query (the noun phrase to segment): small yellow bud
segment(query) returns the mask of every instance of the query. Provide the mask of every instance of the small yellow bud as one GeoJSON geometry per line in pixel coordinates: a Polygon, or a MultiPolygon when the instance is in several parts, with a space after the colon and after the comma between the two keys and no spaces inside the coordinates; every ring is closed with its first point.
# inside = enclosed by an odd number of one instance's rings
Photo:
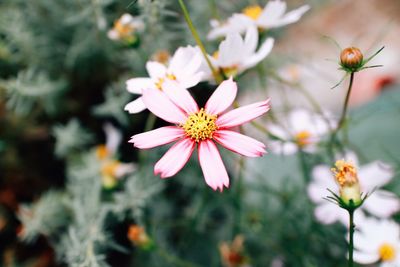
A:
{"type": "Polygon", "coordinates": [[[356,168],[354,166],[351,162],[347,162],[343,160],[339,160],[335,162],[335,167],[331,169],[339,186],[339,191],[341,199],[347,204],[350,204],[351,199],[355,205],[359,205],[362,201],[361,196],[361,192],[356,168]]]}
{"type": "Polygon", "coordinates": [[[353,47],[349,47],[342,50],[340,57],[341,64],[343,67],[352,69],[357,68],[361,66],[363,61],[363,55],[359,48],[353,47]]]}

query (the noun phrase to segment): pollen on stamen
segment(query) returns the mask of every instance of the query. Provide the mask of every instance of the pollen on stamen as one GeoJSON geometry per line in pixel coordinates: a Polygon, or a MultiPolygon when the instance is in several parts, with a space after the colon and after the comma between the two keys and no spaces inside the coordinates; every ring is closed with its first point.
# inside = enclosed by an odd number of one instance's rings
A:
{"type": "Polygon", "coordinates": [[[156,83],[155,84],[156,88],[160,90],[162,90],[163,84],[165,81],[165,79],[173,80],[173,81],[177,80],[176,76],[173,74],[166,74],[164,78],[163,77],[159,78],[158,79],[156,83]]]}
{"type": "Polygon", "coordinates": [[[198,112],[191,114],[183,125],[181,125],[185,132],[186,136],[190,137],[193,141],[199,142],[208,139],[212,139],[214,133],[218,128],[215,122],[218,116],[214,115],[211,115],[205,112],[205,111],[202,107],[198,112]]]}

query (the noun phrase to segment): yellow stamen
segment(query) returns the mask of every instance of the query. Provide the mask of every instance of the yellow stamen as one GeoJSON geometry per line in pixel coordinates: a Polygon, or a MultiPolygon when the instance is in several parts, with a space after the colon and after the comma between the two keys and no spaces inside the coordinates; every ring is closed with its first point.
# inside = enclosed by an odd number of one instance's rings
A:
{"type": "Polygon", "coordinates": [[[173,74],[166,74],[165,78],[159,78],[157,82],[155,84],[156,88],[160,90],[162,90],[163,82],[164,84],[165,79],[173,80],[175,81],[177,79],[175,75],[173,74]]]}
{"type": "Polygon", "coordinates": [[[100,145],[96,147],[96,151],[95,152],[98,159],[102,160],[106,158],[110,155],[110,153],[106,146],[103,144],[104,145],[100,145]]]}
{"type": "Polygon", "coordinates": [[[256,21],[261,14],[263,10],[259,5],[252,5],[247,7],[242,10],[242,13],[247,16],[256,21]]]}
{"type": "Polygon", "coordinates": [[[232,76],[233,77],[237,75],[238,73],[238,66],[236,65],[232,65],[234,66],[226,67],[221,68],[223,73],[226,76],[224,77],[228,77],[232,76]]]}
{"type": "Polygon", "coordinates": [[[356,168],[354,166],[351,162],[347,162],[344,160],[339,160],[335,162],[335,167],[331,169],[338,183],[341,187],[347,186],[351,186],[357,184],[358,184],[358,180],[356,168]]]}
{"type": "Polygon", "coordinates": [[[155,84],[156,88],[160,90],[162,90],[162,86],[164,82],[164,78],[159,78],[157,82],[155,84]]]}
{"type": "Polygon", "coordinates": [[[197,113],[194,113],[189,116],[185,123],[181,126],[184,130],[186,135],[192,139],[197,142],[208,139],[212,139],[214,133],[218,128],[215,122],[218,116],[212,115],[206,113],[202,107],[197,113]]]}
{"type": "Polygon", "coordinates": [[[394,246],[390,244],[386,243],[385,243],[379,247],[379,251],[380,259],[383,261],[391,261],[395,258],[396,254],[396,252],[394,246]]]}
{"type": "Polygon", "coordinates": [[[295,141],[299,147],[305,147],[305,146],[310,144],[311,142],[310,138],[312,137],[311,133],[308,131],[306,130],[298,132],[295,136],[295,141]]]}
{"type": "Polygon", "coordinates": [[[219,51],[218,50],[216,51],[212,54],[212,56],[214,59],[218,59],[219,55],[219,51]]]}

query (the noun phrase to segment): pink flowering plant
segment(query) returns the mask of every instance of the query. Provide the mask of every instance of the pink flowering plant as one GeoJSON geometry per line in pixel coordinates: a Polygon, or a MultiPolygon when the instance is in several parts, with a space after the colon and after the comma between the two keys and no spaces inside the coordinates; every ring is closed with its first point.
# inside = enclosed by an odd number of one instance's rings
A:
{"type": "Polygon", "coordinates": [[[226,110],[232,105],[237,93],[237,84],[231,79],[222,82],[208,100],[203,109],[199,108],[196,102],[190,94],[176,83],[167,83],[164,88],[164,94],[160,94],[156,89],[146,89],[143,93],[143,100],[148,109],[160,118],[176,125],[162,127],[145,133],[134,135],[130,141],[136,148],[147,149],[177,141],[157,163],[154,168],[154,173],[162,178],[167,178],[173,176],[180,171],[189,159],[196,147],[199,161],[206,183],[213,189],[222,191],[224,187],[229,187],[229,177],[216,145],[217,143],[234,152],[247,157],[259,157],[266,153],[264,144],[252,138],[235,131],[234,128],[252,120],[266,113],[270,109],[269,99],[228,111],[226,110]]]}
{"type": "Polygon", "coordinates": [[[0,8],[0,266],[83,267],[135,266],[186,267],[356,267],[400,267],[400,159],[399,138],[400,90],[395,84],[400,82],[399,0],[342,1],[234,0],[108,0],[104,1],[38,0],[1,0],[0,8]],[[328,32],[337,44],[355,40],[336,52],[331,44],[319,37],[328,32]]]}

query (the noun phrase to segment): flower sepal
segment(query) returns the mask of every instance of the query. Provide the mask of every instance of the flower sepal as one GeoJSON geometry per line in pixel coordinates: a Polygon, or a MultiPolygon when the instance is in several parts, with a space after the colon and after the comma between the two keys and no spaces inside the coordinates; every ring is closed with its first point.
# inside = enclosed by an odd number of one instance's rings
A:
{"type": "Polygon", "coordinates": [[[349,47],[342,50],[340,56],[340,64],[339,62],[340,67],[339,69],[343,70],[348,73],[353,73],[358,72],[365,69],[371,68],[382,67],[382,65],[373,65],[367,66],[367,62],[368,63],[377,55],[384,49],[384,46],[379,49],[379,50],[369,57],[365,59],[364,58],[362,53],[359,48],[353,47],[349,47]]]}
{"type": "Polygon", "coordinates": [[[372,192],[364,194],[365,193],[358,193],[358,195],[356,195],[358,190],[354,188],[347,188],[349,189],[345,189],[345,191],[341,191],[341,194],[339,195],[329,189],[327,189],[331,194],[331,196],[327,196],[325,199],[331,202],[348,211],[349,212],[353,212],[357,209],[362,206],[365,200],[370,196],[372,192]]]}

